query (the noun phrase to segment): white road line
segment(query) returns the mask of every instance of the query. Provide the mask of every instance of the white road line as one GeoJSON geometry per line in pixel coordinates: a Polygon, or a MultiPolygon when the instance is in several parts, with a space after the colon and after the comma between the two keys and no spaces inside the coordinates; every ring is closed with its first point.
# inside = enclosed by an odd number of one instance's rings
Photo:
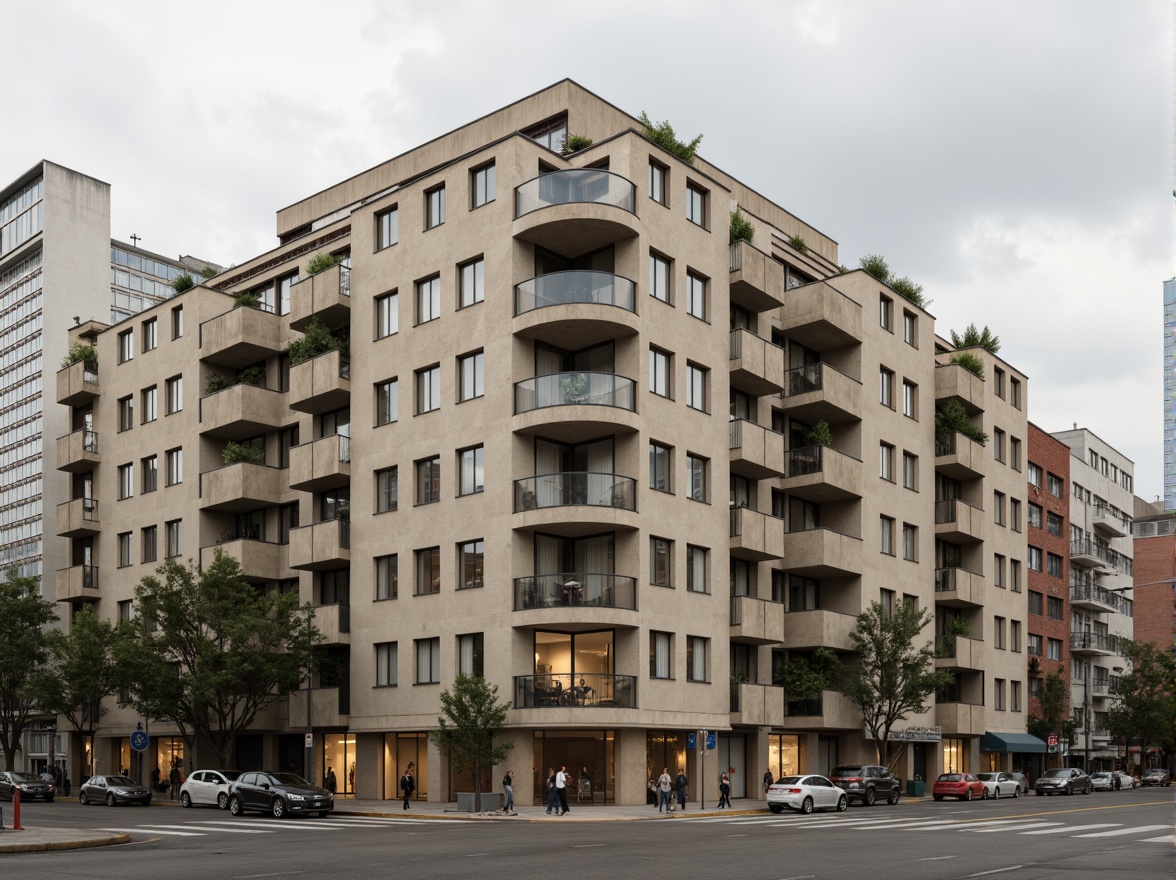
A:
{"type": "Polygon", "coordinates": [[[1137,842],[1147,842],[1166,843],[1173,842],[1174,838],[1171,834],[1158,837],[1145,839],[1137,842]]]}
{"type": "Polygon", "coordinates": [[[273,833],[265,830],[210,827],[205,827],[201,825],[193,824],[188,824],[184,825],[149,825],[141,827],[154,831],[158,829],[165,829],[188,830],[195,832],[206,832],[260,834],[273,833]]]}
{"type": "Polygon", "coordinates": [[[1098,823],[1092,824],[1074,826],[1068,825],[1062,827],[1045,830],[1024,832],[1027,836],[1032,835],[1042,835],[1053,834],[1099,828],[1109,828],[1120,827],[1121,823],[1098,823]]]}
{"type": "Polygon", "coordinates": [[[196,833],[190,832],[168,831],[137,827],[134,828],[103,828],[99,830],[121,833],[126,833],[141,834],[145,833],[172,836],[207,836],[205,832],[196,833]]]}
{"type": "Polygon", "coordinates": [[[1170,829],[1171,825],[1145,825],[1108,831],[1074,835],[1074,837],[1089,838],[1102,838],[1135,833],[1142,833],[1155,830],[1170,829]]]}
{"type": "Polygon", "coordinates": [[[908,823],[880,825],[861,826],[850,829],[855,831],[874,830],[929,830],[958,825],[961,820],[945,819],[943,820],[914,820],[908,823]]]}
{"type": "Polygon", "coordinates": [[[929,857],[925,857],[916,860],[918,861],[928,861],[947,860],[957,858],[953,855],[948,855],[947,856],[929,857]]]}
{"type": "Polygon", "coordinates": [[[1016,829],[1012,829],[1004,826],[995,828],[983,828],[973,829],[963,828],[962,831],[967,831],[971,830],[975,833],[983,833],[1006,832],[1012,830],[1017,830],[1019,833],[1022,829],[1037,828],[1059,825],[1063,823],[1045,821],[1047,822],[1041,822],[1029,823],[1021,825],[1016,829]]]}
{"type": "MultiPolygon", "coordinates": [[[[250,823],[261,828],[295,828],[327,831],[334,830],[332,827],[324,827],[313,823],[302,821],[285,821],[281,820],[265,819],[250,823]]],[[[215,821],[211,821],[206,824],[219,824],[219,820],[215,821]]]]}
{"type": "Polygon", "coordinates": [[[883,818],[833,819],[824,819],[811,822],[799,822],[795,824],[802,824],[806,827],[813,828],[840,826],[889,825],[897,823],[903,823],[929,821],[937,821],[929,817],[906,817],[904,818],[883,818]]]}
{"type": "Polygon", "coordinates": [[[607,846],[609,844],[601,843],[597,843],[593,844],[587,844],[573,845],[572,848],[590,848],[607,846]]]}
{"type": "Polygon", "coordinates": [[[1009,826],[1019,825],[1023,820],[1021,819],[1009,819],[1005,820],[989,820],[979,821],[957,820],[958,824],[959,830],[974,830],[989,827],[993,827],[1008,830],[1009,826]]]}
{"type": "Polygon", "coordinates": [[[1024,867],[1024,865],[1017,865],[1009,867],[976,873],[968,876],[969,878],[986,876],[1020,869],[1024,867]]]}

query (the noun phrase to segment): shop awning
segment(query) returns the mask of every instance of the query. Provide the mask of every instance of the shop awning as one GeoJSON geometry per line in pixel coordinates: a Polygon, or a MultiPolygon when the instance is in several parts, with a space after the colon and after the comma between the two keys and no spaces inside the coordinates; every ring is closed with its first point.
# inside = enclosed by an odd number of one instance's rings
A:
{"type": "Polygon", "coordinates": [[[987,732],[980,738],[980,752],[1044,753],[1048,750],[1046,743],[1037,737],[1028,734],[987,732]]]}

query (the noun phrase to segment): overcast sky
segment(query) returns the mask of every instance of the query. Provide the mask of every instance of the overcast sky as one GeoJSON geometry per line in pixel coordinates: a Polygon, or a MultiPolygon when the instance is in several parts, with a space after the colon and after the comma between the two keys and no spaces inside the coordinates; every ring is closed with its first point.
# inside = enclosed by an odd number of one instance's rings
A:
{"type": "Polygon", "coordinates": [[[883,253],[894,270],[924,285],[940,333],[985,323],[1002,339],[1001,355],[1029,375],[1030,418],[1047,431],[1086,426],[1135,461],[1136,493],[1150,500],[1163,492],[1162,281],[1173,276],[1173,11],[1163,0],[829,0],[625,2],[393,2],[210,0],[197,4],[43,0],[3,6],[0,16],[7,101],[0,140],[0,183],[44,158],[112,183],[112,236],[173,256],[187,252],[228,265],[274,247],[275,210],[567,76],[631,113],[671,120],[681,137],[705,134],[699,153],[839,242],[842,263],[852,267],[866,253],[883,253]]]}

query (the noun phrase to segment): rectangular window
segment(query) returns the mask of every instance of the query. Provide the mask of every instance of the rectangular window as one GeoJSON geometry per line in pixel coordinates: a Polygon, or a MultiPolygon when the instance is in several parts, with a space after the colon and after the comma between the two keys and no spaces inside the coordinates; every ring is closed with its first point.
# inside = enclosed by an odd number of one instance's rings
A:
{"type": "Polygon", "coordinates": [[[483,678],[484,670],[484,633],[479,633],[457,635],[458,660],[458,674],[483,678]]]}
{"type": "Polygon", "coordinates": [[[133,600],[123,600],[118,602],[117,606],[118,622],[128,622],[134,619],[134,609],[133,600]]]}
{"type": "Polygon", "coordinates": [[[425,193],[425,230],[441,225],[445,222],[445,187],[443,185],[425,193]]]}
{"type": "Polygon", "coordinates": [[[1057,639],[1047,638],[1046,653],[1047,659],[1060,661],[1062,658],[1062,641],[1057,639]]]}
{"type": "Polygon", "coordinates": [[[416,595],[436,594],[440,592],[440,547],[433,547],[416,551],[416,595]]]}
{"type": "Polygon", "coordinates": [[[707,653],[709,640],[705,638],[696,636],[687,636],[687,680],[697,682],[706,682],[708,673],[707,653]]]}
{"type": "Polygon", "coordinates": [[[1043,637],[1039,634],[1030,633],[1027,637],[1027,653],[1032,656],[1039,657],[1043,655],[1043,637]]]}
{"type": "Polygon", "coordinates": [[[653,393],[667,398],[671,397],[671,354],[655,348],[651,348],[649,356],[649,379],[650,385],[649,390],[653,393]]]}
{"type": "Polygon", "coordinates": [[[650,487],[659,491],[672,492],[672,463],[671,448],[656,442],[651,442],[649,447],[650,465],[650,487]]]}
{"type": "Polygon", "coordinates": [[[994,511],[994,522],[998,525],[1005,526],[1005,493],[994,490],[994,499],[993,503],[994,511]]]}
{"type": "Polygon", "coordinates": [[[880,516],[880,552],[887,555],[895,555],[895,550],[894,542],[895,540],[895,521],[892,517],[880,516]]]}
{"type": "Polygon", "coordinates": [[[376,214],[375,220],[376,226],[376,250],[381,250],[398,243],[398,206],[376,214]]]}
{"type": "Polygon", "coordinates": [[[910,312],[904,310],[903,319],[903,334],[904,342],[913,347],[917,347],[917,316],[910,312]]]}
{"type": "Polygon", "coordinates": [[[1063,603],[1060,597],[1049,596],[1046,603],[1047,617],[1051,619],[1059,620],[1063,620],[1063,603]]]}
{"type": "Polygon", "coordinates": [[[440,368],[438,364],[416,372],[416,410],[417,414],[438,410],[440,406],[440,368]]]}
{"type": "Polygon", "coordinates": [[[432,278],[417,282],[417,324],[423,324],[439,318],[441,313],[441,278],[437,276],[432,278]]]}
{"type": "Polygon", "coordinates": [[[687,545],[687,591],[705,593],[709,592],[708,575],[708,556],[709,552],[705,547],[687,545]]]}
{"type": "Polygon", "coordinates": [[[1041,572],[1043,567],[1042,549],[1030,545],[1028,548],[1028,565],[1031,570],[1041,572]]]}
{"type": "Polygon", "coordinates": [[[398,467],[393,467],[375,471],[376,485],[376,513],[395,511],[398,509],[398,467]]]}
{"type": "Polygon", "coordinates": [[[994,697],[994,709],[1002,712],[1005,708],[1005,680],[998,678],[994,680],[994,687],[993,691],[994,697]]]}
{"type": "Polygon", "coordinates": [[[1022,531],[1021,524],[1021,501],[1016,499],[1009,499],[1009,525],[1012,530],[1018,532],[1022,531]]]}
{"type": "Polygon", "coordinates": [[[375,557],[375,601],[394,600],[398,598],[398,554],[375,557]]]}
{"type": "Polygon", "coordinates": [[[1021,471],[1021,440],[1015,437],[1010,439],[1010,465],[1014,470],[1021,471]]]}
{"type": "Polygon", "coordinates": [[[793,612],[820,610],[820,585],[818,580],[798,575],[790,575],[788,580],[787,611],[793,612]]]}
{"type": "Polygon", "coordinates": [[[460,266],[459,295],[459,308],[464,308],[484,301],[484,259],[480,258],[460,266]]]}
{"type": "Polygon", "coordinates": [[[376,679],[375,683],[377,687],[392,687],[397,686],[398,680],[398,642],[387,642],[374,644],[376,660],[376,679]]]}
{"type": "Polygon", "coordinates": [[[707,296],[707,283],[705,279],[691,271],[687,271],[686,282],[686,308],[688,314],[702,320],[706,320],[707,310],[706,304],[707,296]]]}
{"type": "Polygon", "coordinates": [[[1051,553],[1047,553],[1047,572],[1049,576],[1057,578],[1062,578],[1062,560],[1061,556],[1051,553]]]}
{"type": "Polygon", "coordinates": [[[672,637],[670,633],[651,631],[650,636],[650,678],[663,679],[670,679],[672,674],[671,655],[672,637]]]}
{"type": "Polygon", "coordinates": [[[171,319],[172,339],[178,339],[184,336],[184,323],[183,316],[184,314],[183,305],[174,307],[171,311],[171,319]]]}
{"type": "Polygon", "coordinates": [[[1021,383],[1019,379],[1015,378],[1010,378],[1010,390],[1009,401],[1014,408],[1021,409],[1021,383]]]}
{"type": "Polygon", "coordinates": [[[142,556],[141,560],[144,564],[157,561],[157,527],[153,525],[145,527],[141,530],[141,550],[142,556]]]}
{"type": "Polygon", "coordinates": [[[706,384],[708,369],[692,364],[687,364],[687,406],[700,411],[707,411],[707,401],[706,384]]]}
{"type": "Polygon", "coordinates": [[[893,395],[894,375],[893,371],[884,368],[880,368],[879,377],[880,384],[879,389],[879,399],[881,404],[892,409],[894,408],[894,399],[893,395]]]}
{"type": "Polygon", "coordinates": [[[133,553],[132,532],[125,532],[117,535],[118,555],[118,567],[125,567],[133,564],[133,553]]]}
{"type": "Polygon", "coordinates": [[[1017,653],[1021,653],[1021,622],[1016,620],[1009,620],[1009,646],[1010,650],[1017,653]]]}
{"type": "Polygon", "coordinates": [[[416,462],[415,468],[416,476],[416,504],[434,503],[440,500],[440,456],[430,458],[416,462]]]}
{"type": "Polygon", "coordinates": [[[459,451],[459,495],[468,495],[484,492],[484,447],[480,445],[471,448],[459,451]]]}
{"type": "Polygon", "coordinates": [[[1028,482],[1039,489],[1042,488],[1042,470],[1040,466],[1030,462],[1028,465],[1027,476],[1028,482]]]}
{"type": "Polygon", "coordinates": [[[1021,562],[1017,560],[1009,560],[1009,587],[1012,592],[1021,592],[1021,562]]]}
{"type": "Polygon", "coordinates": [[[479,351],[458,358],[459,388],[459,402],[484,396],[484,352],[479,351]]]}
{"type": "Polygon", "coordinates": [[[668,168],[650,158],[649,167],[649,197],[659,204],[666,205],[667,189],[668,168]]]}
{"type": "Polygon", "coordinates": [[[903,456],[903,480],[902,484],[904,488],[917,491],[918,461],[918,457],[904,451],[903,456]]]}
{"type": "Polygon", "coordinates": [[[461,543],[458,550],[459,589],[480,588],[484,586],[484,543],[482,539],[461,543]]]}
{"type": "Polygon", "coordinates": [[[176,376],[166,380],[165,384],[167,415],[173,414],[183,409],[183,383],[182,376],[176,376]]]}
{"type": "Polygon", "coordinates": [[[879,462],[880,468],[879,474],[881,478],[891,482],[894,482],[894,453],[895,447],[882,441],[879,448],[880,454],[879,462]]]}
{"type": "Polygon", "coordinates": [[[180,556],[182,552],[182,520],[173,520],[165,523],[166,556],[169,558],[180,556]]]}
{"type": "Polygon", "coordinates": [[[887,617],[893,615],[895,609],[896,591],[887,589],[879,589],[880,598],[879,602],[883,615],[887,617]]]}
{"type": "Polygon", "coordinates": [[[440,638],[416,640],[416,684],[435,684],[440,682],[440,638]]]}
{"type": "Polygon", "coordinates": [[[904,560],[913,561],[917,561],[917,527],[913,525],[904,523],[903,526],[903,556],[904,560]]]}
{"type": "Polygon", "coordinates": [[[398,330],[398,293],[393,292],[375,298],[375,339],[381,339],[396,334],[398,330]]]}
{"type": "Polygon", "coordinates": [[[707,459],[688,453],[686,458],[687,472],[688,497],[693,500],[703,502],[707,501],[707,459]]]}
{"type": "Polygon", "coordinates": [[[651,252],[649,259],[650,277],[649,282],[650,294],[655,298],[667,303],[671,302],[671,262],[667,257],[651,252]]]}
{"type": "Polygon", "coordinates": [[[1043,508],[1035,503],[1029,502],[1028,509],[1028,522],[1031,527],[1042,528],[1042,522],[1043,508]]]}
{"type": "Polygon", "coordinates": [[[707,225],[707,191],[692,183],[688,183],[686,193],[686,216],[689,221],[705,229],[707,225]]]}
{"type": "Polygon", "coordinates": [[[166,485],[171,486],[181,483],[183,478],[183,460],[182,447],[165,451],[166,475],[166,485]]]}
{"type": "Polygon", "coordinates": [[[392,379],[375,385],[376,426],[387,424],[398,420],[398,379],[392,379]]]}
{"type": "Polygon", "coordinates": [[[496,200],[496,167],[494,163],[481,166],[471,171],[471,208],[476,208],[496,200]]]}
{"type": "Polygon", "coordinates": [[[994,458],[999,462],[1005,462],[1006,458],[1005,433],[1002,429],[994,428],[993,435],[994,458]]]}
{"type": "Polygon", "coordinates": [[[1000,554],[994,554],[993,575],[993,585],[998,588],[1005,588],[1004,574],[1005,568],[1005,557],[1000,554]]]}
{"type": "Polygon", "coordinates": [[[158,473],[157,456],[152,455],[141,459],[142,483],[141,493],[144,494],[156,491],[158,486],[158,473]]]}
{"type": "Polygon", "coordinates": [[[1064,524],[1064,520],[1062,516],[1056,513],[1049,512],[1047,518],[1047,530],[1051,535],[1060,536],[1063,534],[1064,524]]]}
{"type": "Polygon", "coordinates": [[[903,380],[903,414],[908,417],[914,419],[918,419],[917,410],[917,386],[909,381],[903,380]]]}
{"type": "Polygon", "coordinates": [[[1030,590],[1028,594],[1028,608],[1030,614],[1043,615],[1043,602],[1044,598],[1043,594],[1037,591],[1030,590]]]}
{"type": "Polygon", "coordinates": [[[129,329],[118,334],[119,364],[133,360],[134,352],[134,342],[133,329],[129,329]]]}
{"type": "Polygon", "coordinates": [[[1021,682],[1014,680],[1010,682],[1010,711],[1017,712],[1021,712],[1021,682]]]}
{"type": "Polygon", "coordinates": [[[148,423],[157,420],[157,386],[152,386],[141,391],[141,417],[142,423],[148,423]]]}
{"type": "Polygon", "coordinates": [[[1005,374],[1004,370],[998,367],[993,367],[993,388],[995,395],[999,398],[1004,399],[1005,395],[1005,374]]]}
{"type": "Polygon", "coordinates": [[[672,586],[672,542],[666,539],[655,537],[650,537],[650,584],[668,587],[672,586]]]}
{"type": "Polygon", "coordinates": [[[142,322],[142,348],[143,352],[148,352],[154,349],[158,346],[158,323],[156,318],[152,318],[142,322]]]}
{"type": "Polygon", "coordinates": [[[1064,485],[1062,479],[1051,473],[1047,474],[1047,484],[1049,493],[1055,497],[1060,498],[1064,497],[1064,485]]]}
{"type": "Polygon", "coordinates": [[[134,426],[134,403],[133,396],[128,396],[118,400],[118,416],[119,432],[131,430],[134,426]]]}
{"type": "Polygon", "coordinates": [[[134,496],[134,466],[132,462],[118,466],[119,490],[119,499],[125,499],[134,496]]]}
{"type": "Polygon", "coordinates": [[[1000,650],[1005,649],[1005,618],[1000,616],[994,616],[993,639],[994,648],[1000,650]]]}
{"type": "Polygon", "coordinates": [[[880,295],[879,304],[879,317],[880,325],[883,329],[893,332],[893,301],[884,295],[880,295]]]}

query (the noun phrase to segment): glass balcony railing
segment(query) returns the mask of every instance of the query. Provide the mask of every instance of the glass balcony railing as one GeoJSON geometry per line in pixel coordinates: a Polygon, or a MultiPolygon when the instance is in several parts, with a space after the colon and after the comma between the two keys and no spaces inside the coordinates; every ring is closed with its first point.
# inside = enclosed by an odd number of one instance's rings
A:
{"type": "Polygon", "coordinates": [[[515,697],[512,708],[583,707],[636,708],[636,676],[589,673],[569,673],[515,676],[515,697]]]}
{"type": "Polygon", "coordinates": [[[634,578],[620,575],[579,572],[567,572],[515,578],[514,583],[514,610],[530,610],[547,608],[578,607],[611,608],[636,610],[636,582],[634,578]]]}
{"type": "Polygon", "coordinates": [[[634,184],[621,176],[599,169],[571,169],[542,175],[517,187],[515,191],[515,219],[538,209],[556,205],[578,203],[593,203],[610,205],[635,213],[636,188],[634,184]]]}
{"type": "Polygon", "coordinates": [[[606,406],[635,411],[636,397],[636,384],[634,380],[611,373],[599,372],[561,372],[526,379],[515,384],[515,413],[519,414],[548,407],[575,405],[606,406]]]}
{"type": "Polygon", "coordinates": [[[534,310],[554,306],[574,304],[594,304],[615,306],[631,312],[636,312],[634,281],[607,272],[573,270],[546,274],[521,283],[515,287],[515,316],[521,315],[534,310]]]}
{"type": "Polygon", "coordinates": [[[635,479],[610,473],[590,472],[562,472],[531,477],[515,481],[514,512],[565,506],[590,506],[635,510],[636,484],[635,479]]]}

